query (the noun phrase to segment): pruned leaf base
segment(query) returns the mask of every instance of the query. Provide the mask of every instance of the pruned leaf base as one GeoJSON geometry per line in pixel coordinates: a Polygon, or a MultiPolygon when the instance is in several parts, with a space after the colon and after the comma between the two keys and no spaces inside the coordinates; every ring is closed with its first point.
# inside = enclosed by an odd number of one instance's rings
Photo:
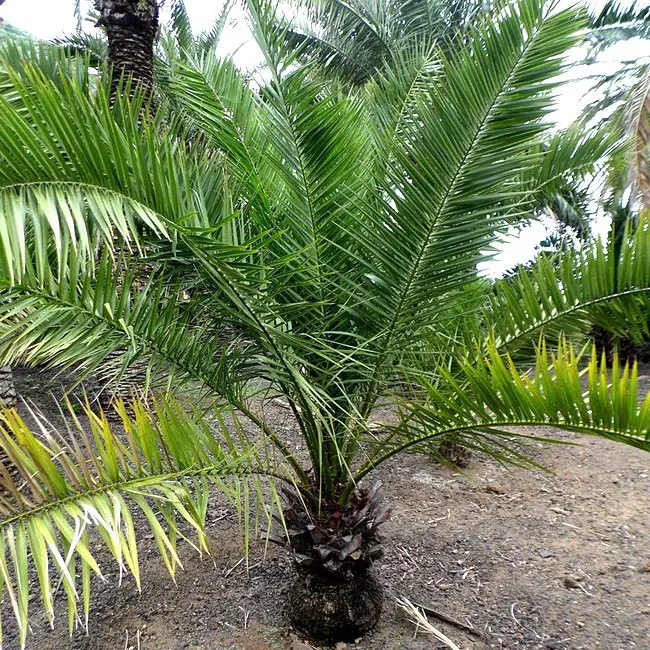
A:
{"type": "Polygon", "coordinates": [[[290,616],[291,622],[298,631],[313,639],[336,641],[353,641],[373,629],[377,624],[381,614],[383,602],[383,588],[371,572],[367,571],[348,579],[344,579],[322,573],[314,573],[300,572],[290,592],[289,598],[290,616]]]}

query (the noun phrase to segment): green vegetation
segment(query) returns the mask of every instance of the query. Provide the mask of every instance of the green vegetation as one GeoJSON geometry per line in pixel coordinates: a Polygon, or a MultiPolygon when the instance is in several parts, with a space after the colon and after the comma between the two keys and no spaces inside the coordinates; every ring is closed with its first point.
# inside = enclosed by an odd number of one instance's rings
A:
{"type": "MultiPolygon", "coordinates": [[[[509,442],[520,437],[503,429],[511,425],[544,424],[604,436],[650,450],[650,398],[637,407],[636,368],[614,369],[612,377],[594,356],[586,367],[586,393],[581,384],[585,342],[594,321],[642,332],[650,303],[650,231],[645,223],[625,234],[619,249],[587,245],[558,265],[542,260],[514,278],[488,283],[477,277],[477,266],[503,229],[530,217],[544,192],[559,178],[586,175],[611,148],[611,138],[574,131],[545,147],[555,81],[585,19],[581,10],[555,11],[539,0],[509,3],[468,27],[454,47],[410,50],[353,92],[315,75],[266,3],[249,0],[247,9],[271,79],[259,89],[209,47],[166,49],[155,116],[144,110],[137,91],[111,101],[111,81],[96,79],[85,57],[44,45],[0,50],[0,362],[68,367],[119,384],[134,364],[148,363],[143,395],[128,408],[118,402],[124,431],[113,431],[104,416],[86,408],[87,422],[70,414],[72,432],[56,436],[47,422],[32,432],[12,410],[1,415],[0,446],[8,458],[0,466],[0,585],[12,605],[23,644],[27,641],[30,556],[46,610],[52,612],[52,578],[59,576],[68,596],[69,624],[89,613],[94,544],[104,543],[121,566],[138,576],[133,510],[142,510],[171,573],[178,564],[175,541],[186,534],[181,519],[198,533],[197,549],[207,548],[202,528],[211,483],[239,502],[246,536],[253,503],[280,507],[279,483],[285,492],[284,530],[297,562],[304,602],[323,605],[314,584],[352,600],[368,592],[369,568],[382,551],[375,533],[388,514],[366,477],[381,463],[404,450],[428,452],[430,441],[457,440],[510,462],[526,462],[509,442]],[[265,416],[264,404],[279,397],[290,405],[301,446],[299,450],[265,416]],[[395,416],[379,430],[369,423],[378,404],[395,416]],[[102,534],[91,545],[89,527],[102,534]]],[[[320,631],[335,639],[353,637],[375,625],[381,593],[348,620],[338,613],[320,631]]]]}

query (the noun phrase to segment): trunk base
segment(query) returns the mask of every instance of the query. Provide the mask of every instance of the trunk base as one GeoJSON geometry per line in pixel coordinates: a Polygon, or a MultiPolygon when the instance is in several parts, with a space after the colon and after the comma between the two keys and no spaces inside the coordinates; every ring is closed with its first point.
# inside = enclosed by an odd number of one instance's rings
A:
{"type": "Polygon", "coordinates": [[[289,594],[290,619],[295,628],[302,633],[315,640],[342,641],[354,641],[375,627],[381,614],[383,601],[383,588],[371,572],[367,572],[345,579],[321,573],[300,572],[289,594]]]}

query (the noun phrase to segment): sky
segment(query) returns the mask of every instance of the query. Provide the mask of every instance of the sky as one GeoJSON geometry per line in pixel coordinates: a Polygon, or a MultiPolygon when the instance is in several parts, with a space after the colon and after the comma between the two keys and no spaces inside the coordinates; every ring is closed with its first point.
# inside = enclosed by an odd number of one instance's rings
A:
{"type": "MultiPolygon", "coordinates": [[[[41,39],[49,39],[76,31],[77,23],[74,13],[75,0],[6,0],[0,7],[0,16],[9,23],[41,39]]],[[[542,223],[534,223],[523,230],[511,233],[499,246],[500,254],[484,268],[487,275],[496,276],[519,263],[526,263],[534,254],[535,245],[548,235],[548,227],[542,223]]],[[[253,68],[260,60],[240,8],[236,6],[230,15],[229,23],[223,35],[219,48],[223,54],[234,53],[235,63],[244,68],[253,68]]],[[[558,99],[558,107],[554,117],[560,127],[566,126],[579,116],[590,82],[580,78],[589,72],[574,65],[566,74],[570,82],[564,85],[558,99]]],[[[598,72],[605,73],[614,69],[619,61],[650,57],[650,43],[639,41],[629,41],[610,48],[605,59],[598,66],[598,72]]],[[[222,0],[184,0],[194,31],[199,32],[211,28],[223,4],[222,0]]],[[[598,235],[606,232],[608,224],[606,219],[601,219],[593,228],[598,235]]],[[[82,16],[91,6],[91,0],[81,0],[82,16]]],[[[590,6],[598,9],[604,5],[605,0],[591,0],[590,6]]],[[[574,5],[574,0],[561,0],[560,5],[569,6],[574,5]]],[[[89,24],[85,24],[86,31],[93,27],[89,24]]],[[[165,19],[165,8],[163,4],[163,19],[165,19]]]]}

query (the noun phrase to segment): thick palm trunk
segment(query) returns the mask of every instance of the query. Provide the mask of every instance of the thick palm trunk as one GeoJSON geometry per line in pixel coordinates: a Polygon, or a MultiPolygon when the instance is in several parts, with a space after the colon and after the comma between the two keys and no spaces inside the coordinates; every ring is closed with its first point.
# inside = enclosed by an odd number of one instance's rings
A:
{"type": "MultiPolygon", "coordinates": [[[[389,518],[390,508],[382,504],[378,494],[380,486],[378,482],[369,488],[362,486],[357,487],[343,506],[334,500],[321,499],[318,504],[311,504],[308,495],[288,486],[283,489],[283,519],[277,518],[283,529],[270,536],[271,541],[290,546],[294,555],[298,576],[289,593],[289,616],[294,627],[307,637],[330,642],[352,641],[364,635],[376,626],[382,610],[383,588],[373,573],[373,563],[383,555],[378,527],[389,518]],[[283,534],[289,532],[288,538],[283,534]]],[[[309,493],[318,494],[318,487],[315,483],[309,493]]]]}
{"type": "Polygon", "coordinates": [[[383,587],[369,568],[346,576],[335,576],[323,571],[300,570],[297,578],[289,594],[289,605],[290,619],[294,628],[306,636],[316,640],[353,642],[373,629],[377,624],[381,614],[383,602],[383,587]]]}
{"type": "Polygon", "coordinates": [[[156,0],[95,0],[95,6],[100,15],[97,25],[105,29],[108,40],[108,62],[113,71],[112,94],[116,93],[122,76],[126,79],[131,78],[135,84],[140,84],[147,96],[153,91],[153,58],[154,44],[159,30],[159,8],[156,0]]]}

